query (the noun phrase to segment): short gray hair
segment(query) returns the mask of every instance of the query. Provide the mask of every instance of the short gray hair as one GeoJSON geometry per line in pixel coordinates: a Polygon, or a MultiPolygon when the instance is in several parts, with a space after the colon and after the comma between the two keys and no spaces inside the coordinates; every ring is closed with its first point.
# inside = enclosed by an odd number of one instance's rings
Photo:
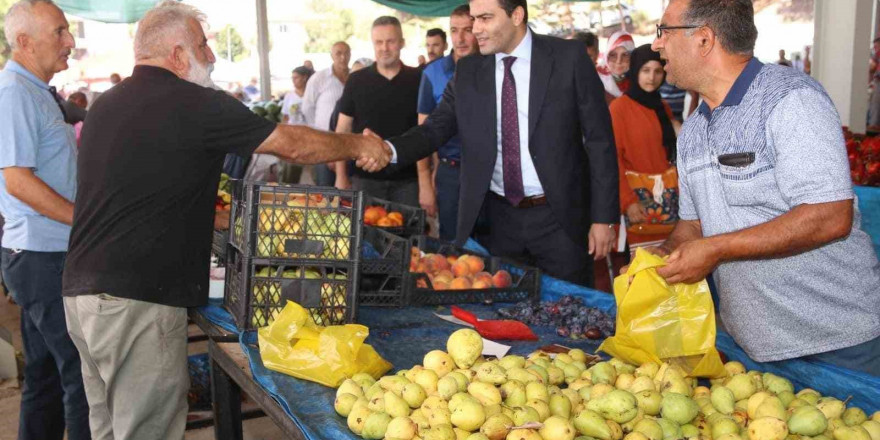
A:
{"type": "Polygon", "coordinates": [[[4,31],[5,37],[11,49],[17,49],[17,37],[21,34],[26,34],[32,30],[32,7],[38,3],[46,3],[55,6],[54,2],[50,0],[20,0],[12,5],[7,12],[5,18],[5,27],[4,31]]]}
{"type": "Polygon", "coordinates": [[[751,0],[691,0],[683,15],[684,23],[692,25],[704,25],[710,28],[717,35],[722,48],[728,53],[749,55],[753,53],[758,33],[754,20],[754,8],[751,0]]]}
{"type": "Polygon", "coordinates": [[[172,0],[165,0],[146,13],[143,18],[139,21],[134,43],[135,60],[140,60],[167,56],[175,45],[181,45],[189,49],[196,44],[195,36],[191,34],[188,23],[190,18],[201,24],[206,23],[206,16],[195,7],[172,0]]]}

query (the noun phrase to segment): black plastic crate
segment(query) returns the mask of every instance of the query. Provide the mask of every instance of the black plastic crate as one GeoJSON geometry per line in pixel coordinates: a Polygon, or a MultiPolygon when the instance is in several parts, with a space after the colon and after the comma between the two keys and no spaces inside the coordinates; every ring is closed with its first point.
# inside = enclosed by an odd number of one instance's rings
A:
{"type": "Polygon", "coordinates": [[[287,301],[294,301],[309,310],[312,317],[318,325],[336,325],[355,322],[357,307],[356,294],[359,283],[359,269],[356,263],[312,263],[305,265],[286,259],[256,259],[246,257],[232,246],[228,245],[224,303],[240,329],[247,330],[262,327],[269,324],[285,305],[287,301]]]}
{"type": "Polygon", "coordinates": [[[261,259],[288,259],[287,264],[339,263],[344,262],[353,263],[359,261],[362,229],[363,200],[361,192],[303,185],[280,185],[258,182],[238,181],[233,189],[230,244],[246,257],[261,259]]]}
{"type": "Polygon", "coordinates": [[[424,210],[420,208],[389,201],[365,195],[364,208],[372,206],[381,206],[389,213],[393,211],[400,212],[403,217],[403,226],[385,226],[369,225],[380,228],[390,233],[403,237],[407,237],[424,234],[426,225],[426,214],[424,210]]]}
{"type": "Polygon", "coordinates": [[[212,245],[212,252],[217,258],[220,265],[224,264],[226,259],[226,250],[229,239],[229,234],[228,230],[214,230],[213,234],[212,245]]]}
{"type": "Polygon", "coordinates": [[[383,231],[367,228],[364,235],[363,263],[365,268],[370,265],[371,271],[363,270],[358,300],[359,305],[380,306],[439,305],[476,303],[539,301],[541,274],[539,269],[525,266],[504,258],[481,255],[442,241],[421,235],[405,239],[396,237],[383,231]],[[413,246],[421,252],[457,257],[465,254],[474,255],[483,259],[486,271],[493,274],[499,270],[506,270],[511,274],[512,282],[511,287],[497,288],[453,290],[434,290],[433,285],[427,274],[409,272],[413,246]],[[372,270],[380,267],[389,269],[385,272],[372,270]],[[393,265],[390,260],[396,260],[393,265]]]}

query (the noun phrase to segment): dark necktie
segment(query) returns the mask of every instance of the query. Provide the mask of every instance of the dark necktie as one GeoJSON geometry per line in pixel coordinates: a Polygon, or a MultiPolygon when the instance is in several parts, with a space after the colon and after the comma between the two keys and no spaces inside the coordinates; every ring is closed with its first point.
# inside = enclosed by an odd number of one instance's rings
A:
{"type": "Polygon", "coordinates": [[[53,86],[49,86],[49,91],[52,95],[61,112],[63,116],[64,121],[66,122],[68,121],[68,117],[64,107],[63,101],[57,93],[57,89],[53,86]]]}
{"type": "Polygon", "coordinates": [[[503,178],[505,198],[514,206],[518,206],[521,201],[525,198],[522,177],[520,149],[520,134],[518,120],[517,98],[515,81],[511,69],[517,57],[509,56],[502,60],[505,68],[502,89],[501,130],[502,142],[503,178]]]}

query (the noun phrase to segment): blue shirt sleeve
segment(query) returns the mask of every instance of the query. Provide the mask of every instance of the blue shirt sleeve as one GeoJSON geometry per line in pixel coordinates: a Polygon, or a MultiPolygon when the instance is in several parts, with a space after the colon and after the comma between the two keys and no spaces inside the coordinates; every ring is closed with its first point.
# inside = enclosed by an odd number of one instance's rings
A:
{"type": "Polygon", "coordinates": [[[433,91],[433,85],[427,74],[423,72],[419,90],[417,109],[418,113],[427,115],[433,112],[437,104],[434,98],[433,91]]]}
{"type": "Polygon", "coordinates": [[[36,159],[40,133],[39,127],[42,116],[39,111],[37,104],[27,91],[21,88],[10,87],[0,90],[0,118],[0,158],[0,169],[10,167],[17,167],[36,168],[36,159]]]}

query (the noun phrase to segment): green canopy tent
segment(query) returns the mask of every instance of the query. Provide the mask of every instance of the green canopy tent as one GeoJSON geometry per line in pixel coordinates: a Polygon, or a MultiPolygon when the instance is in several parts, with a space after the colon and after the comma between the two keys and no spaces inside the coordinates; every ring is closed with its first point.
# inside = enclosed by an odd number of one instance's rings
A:
{"type": "MultiPolygon", "coordinates": [[[[467,2],[466,0],[372,0],[392,8],[406,12],[418,16],[431,16],[435,17],[442,16],[448,16],[454,8],[467,2]]],[[[604,0],[560,0],[567,2],[600,2],[604,0]]]]}
{"type": "Polygon", "coordinates": [[[91,20],[110,23],[133,23],[137,21],[150,9],[159,1],[157,0],[55,0],[55,3],[65,12],[72,15],[91,20]]]}

